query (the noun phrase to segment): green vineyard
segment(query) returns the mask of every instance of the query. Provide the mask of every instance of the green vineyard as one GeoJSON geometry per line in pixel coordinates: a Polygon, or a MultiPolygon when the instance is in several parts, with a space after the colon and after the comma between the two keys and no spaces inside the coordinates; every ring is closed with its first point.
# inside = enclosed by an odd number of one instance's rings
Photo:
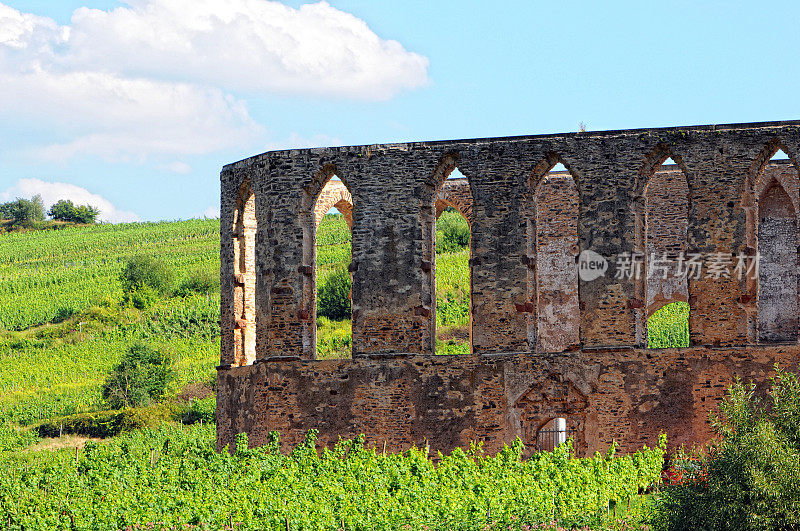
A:
{"type": "MultiPolygon", "coordinates": [[[[532,525],[571,524],[615,528],[608,508],[625,503],[623,522],[637,522],[648,512],[648,501],[637,493],[658,481],[664,446],[621,458],[606,456],[574,460],[566,447],[523,460],[517,445],[494,456],[483,456],[478,449],[430,459],[421,449],[399,454],[384,454],[357,441],[345,441],[318,456],[312,449],[313,437],[286,456],[269,448],[218,454],[214,448],[214,424],[185,427],[181,423],[214,422],[214,382],[220,347],[220,289],[184,290],[196,277],[217,278],[219,271],[219,221],[196,220],[179,222],[91,226],[8,234],[0,238],[0,467],[0,521],[3,529],[527,529],[532,525]],[[174,372],[163,401],[144,408],[109,412],[100,392],[105,379],[126,352],[139,343],[169,355],[174,372]],[[170,273],[171,290],[141,310],[125,303],[120,273],[131,258],[142,255],[156,257],[170,273]],[[56,437],[68,433],[111,435],[142,426],[146,427],[76,449],[85,440],[56,437]],[[63,450],[44,451],[50,445],[63,450]]],[[[450,210],[441,216],[448,228],[437,232],[437,258],[437,354],[454,355],[470,353],[469,229],[460,214],[450,210]]],[[[318,286],[351,261],[351,234],[341,215],[326,215],[317,232],[318,286]]],[[[688,305],[669,305],[648,320],[649,342],[654,348],[688,344],[688,305]]],[[[318,317],[318,358],[351,357],[351,323],[318,317]]]]}

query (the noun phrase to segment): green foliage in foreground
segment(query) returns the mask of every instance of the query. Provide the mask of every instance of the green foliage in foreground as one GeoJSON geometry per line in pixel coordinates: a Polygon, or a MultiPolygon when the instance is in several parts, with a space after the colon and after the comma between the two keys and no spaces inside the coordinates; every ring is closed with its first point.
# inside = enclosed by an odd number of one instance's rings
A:
{"type": "Polygon", "coordinates": [[[688,304],[683,302],[674,302],[664,306],[652,314],[647,322],[648,348],[665,348],[688,347],[690,343],[688,321],[690,308],[688,304]]]}
{"type": "Polygon", "coordinates": [[[670,530],[800,530],[800,382],[796,374],[779,371],[773,379],[768,403],[756,398],[754,385],[746,385],[737,380],[720,406],[721,416],[711,418],[715,430],[723,439],[717,448],[712,448],[702,464],[702,472],[692,479],[664,489],[661,527],[670,530]]]}
{"type": "Polygon", "coordinates": [[[0,521],[5,529],[130,529],[159,521],[155,529],[190,524],[206,529],[221,529],[232,524],[234,529],[425,529],[522,529],[526,525],[556,519],[566,523],[592,523],[602,521],[611,500],[623,502],[658,480],[663,460],[663,445],[622,457],[603,456],[581,459],[570,457],[570,444],[523,461],[521,444],[507,447],[495,456],[482,456],[477,449],[467,452],[457,449],[434,464],[421,449],[412,449],[401,454],[383,454],[363,446],[363,438],[342,442],[317,454],[314,431],[289,455],[278,454],[276,434],[268,446],[245,451],[246,437],[239,435],[236,453],[214,451],[214,425],[188,429],[168,428],[135,432],[101,444],[89,442],[76,459],[74,450],[0,457],[0,521]]]}

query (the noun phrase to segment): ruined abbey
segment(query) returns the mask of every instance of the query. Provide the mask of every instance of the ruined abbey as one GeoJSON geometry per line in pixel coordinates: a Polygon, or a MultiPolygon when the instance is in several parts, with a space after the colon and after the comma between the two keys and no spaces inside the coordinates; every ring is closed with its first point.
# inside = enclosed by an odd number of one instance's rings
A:
{"type": "Polygon", "coordinates": [[[217,384],[218,449],[234,442],[236,433],[247,432],[251,446],[265,444],[270,430],[278,430],[286,447],[298,443],[308,429],[318,428],[323,444],[365,433],[367,444],[398,451],[416,445],[445,451],[481,440],[490,452],[519,437],[529,445],[552,419],[567,419],[579,455],[604,450],[616,439],[624,452],[655,444],[659,432],[667,432],[671,445],[707,441],[712,435],[706,419],[736,375],[765,389],[776,364],[795,371],[798,365],[798,238],[800,121],[544,135],[276,151],[225,166],[221,174],[222,342],[217,384]],[[316,228],[323,215],[334,205],[344,216],[352,231],[352,359],[316,360],[316,228]],[[446,205],[461,211],[470,225],[471,355],[434,356],[436,331],[435,222],[446,205]],[[675,300],[690,303],[688,348],[647,349],[647,320],[654,311],[675,300]],[[447,179],[456,167],[467,179],[447,179]]]}

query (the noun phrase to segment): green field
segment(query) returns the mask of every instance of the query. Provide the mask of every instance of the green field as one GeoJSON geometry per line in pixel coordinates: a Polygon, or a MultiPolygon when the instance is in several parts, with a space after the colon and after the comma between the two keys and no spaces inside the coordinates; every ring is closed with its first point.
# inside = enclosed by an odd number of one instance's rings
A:
{"type": "MultiPolygon", "coordinates": [[[[213,389],[219,357],[219,289],[182,295],[175,289],[143,311],[124,304],[120,272],[131,257],[142,254],[158,257],[174,275],[173,288],[198,275],[216,276],[219,269],[219,224],[218,220],[88,226],[0,235],[0,468],[0,521],[5,529],[125,529],[133,523],[153,529],[186,529],[185,523],[204,529],[320,529],[335,526],[345,529],[396,528],[401,521],[437,529],[436,522],[471,522],[458,529],[516,529],[553,519],[608,528],[616,526],[608,517],[609,500],[623,501],[631,508],[625,522],[638,522],[647,507],[635,493],[657,479],[661,452],[644,453],[635,461],[605,458],[578,461],[562,453],[522,462],[512,448],[494,458],[456,453],[438,465],[420,453],[385,456],[351,442],[317,459],[301,448],[284,458],[267,450],[219,455],[213,449],[213,426],[182,427],[183,422],[213,421],[213,389]],[[125,412],[107,411],[99,389],[111,370],[130,346],[141,342],[170,355],[176,371],[163,402],[125,412]],[[113,432],[109,418],[126,419],[127,426],[153,426],[156,431],[133,431],[74,452],[86,440],[82,435],[42,440],[37,433],[60,435],[89,424],[94,433],[113,432]],[[374,496],[349,498],[368,475],[374,496]],[[585,476],[583,487],[573,487],[575,479],[585,476]],[[114,503],[104,503],[105,496],[114,496],[114,503]]],[[[469,246],[443,241],[445,234],[437,230],[437,260],[437,354],[469,354],[469,246]]],[[[330,272],[350,262],[350,232],[341,215],[327,215],[317,233],[318,283],[324,282],[330,272]]],[[[651,346],[676,346],[688,342],[687,306],[671,306],[655,313],[647,324],[651,346]]],[[[351,356],[351,322],[318,318],[318,357],[351,356]]],[[[456,211],[442,214],[449,231],[466,229],[466,223],[456,211]]]]}
{"type": "MultiPolygon", "coordinates": [[[[165,298],[146,311],[120,307],[122,291],[118,276],[127,259],[142,252],[156,256],[177,274],[176,283],[199,268],[215,273],[219,268],[219,222],[215,220],[194,220],[190,221],[65,228],[61,230],[14,233],[0,236],[0,331],[0,391],[0,416],[25,424],[48,417],[98,408],[98,388],[110,368],[127,348],[136,341],[146,341],[173,355],[180,375],[172,387],[175,394],[188,382],[212,382],[219,355],[219,292],[165,298]]],[[[441,354],[469,353],[469,292],[468,249],[437,254],[437,352],[441,354]]],[[[350,262],[350,232],[341,215],[327,215],[318,230],[318,282],[323,282],[329,272],[350,262]]],[[[664,308],[651,317],[648,327],[650,346],[657,347],[688,345],[687,305],[678,303],[664,308]]],[[[323,357],[349,357],[351,344],[350,323],[318,319],[318,356],[323,357]]],[[[457,212],[445,212],[441,217],[451,223],[465,223],[457,212]]]]}

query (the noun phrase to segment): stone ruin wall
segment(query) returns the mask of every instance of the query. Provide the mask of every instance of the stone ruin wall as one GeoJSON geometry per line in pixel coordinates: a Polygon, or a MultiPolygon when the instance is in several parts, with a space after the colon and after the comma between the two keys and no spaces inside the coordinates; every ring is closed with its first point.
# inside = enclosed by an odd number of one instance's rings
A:
{"type": "Polygon", "coordinates": [[[579,453],[603,450],[615,439],[626,452],[654,442],[661,430],[669,434],[672,444],[703,442],[711,436],[706,419],[735,375],[756,382],[762,391],[776,364],[797,370],[798,254],[797,237],[799,121],[279,151],[267,153],[224,167],[222,174],[222,345],[218,381],[218,448],[232,443],[236,433],[247,432],[252,445],[264,444],[268,431],[279,430],[286,446],[296,444],[308,429],[317,428],[324,443],[364,433],[370,443],[397,450],[415,444],[445,451],[480,439],[491,452],[518,436],[531,445],[538,430],[554,417],[565,417],[576,430],[579,453]],[[353,360],[315,360],[315,228],[331,205],[341,210],[352,229],[353,360]],[[471,227],[471,356],[435,356],[435,220],[447,205],[465,215],[471,227]],[[713,258],[745,256],[751,265],[757,252],[762,256],[759,271],[745,276],[684,278],[672,262],[659,278],[617,278],[617,260],[630,255],[633,268],[649,268],[653,257],[696,253],[707,270],[713,258]],[[690,302],[690,348],[647,350],[646,320],[654,310],[677,299],[690,302]],[[589,281],[578,279],[576,257],[587,249],[610,259],[607,274],[589,281]],[[790,156],[788,161],[769,161],[780,148],[790,156]],[[456,166],[467,179],[446,179],[456,166]],[[568,171],[551,171],[560,162],[568,171]],[[670,157],[676,165],[661,166],[670,157]]]}

